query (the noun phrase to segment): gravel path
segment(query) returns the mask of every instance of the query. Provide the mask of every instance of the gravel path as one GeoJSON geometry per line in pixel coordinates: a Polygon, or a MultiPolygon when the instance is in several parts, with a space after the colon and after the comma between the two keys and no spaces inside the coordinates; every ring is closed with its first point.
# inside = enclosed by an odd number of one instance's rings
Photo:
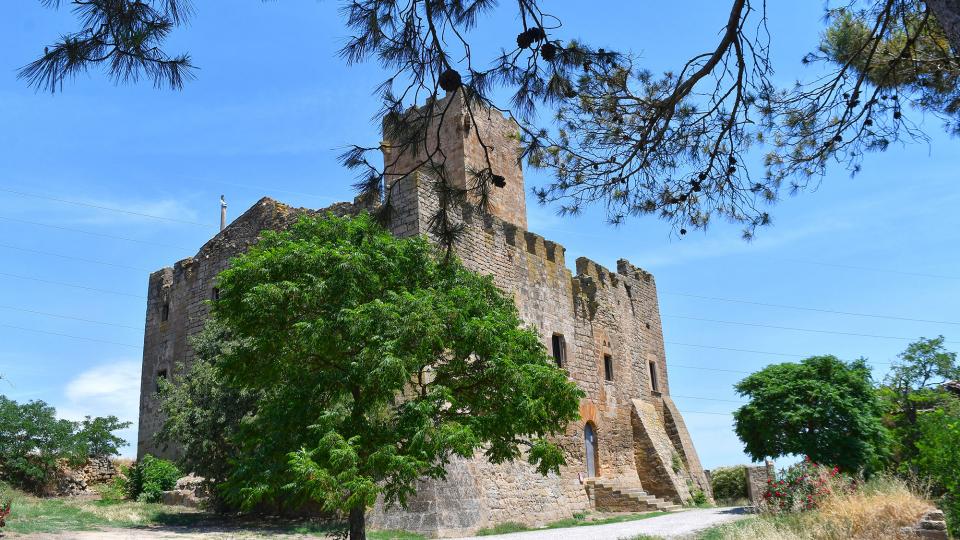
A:
{"type": "MultiPolygon", "coordinates": [[[[628,539],[641,534],[663,537],[669,539],[689,538],[692,534],[713,526],[742,519],[748,515],[742,508],[713,508],[688,510],[651,518],[610,524],[523,532],[501,535],[467,538],[459,540],[607,540],[628,539]]],[[[115,528],[92,531],[20,535],[9,533],[5,536],[0,533],[0,538],[23,540],[218,540],[235,539],[282,538],[287,540],[323,538],[318,536],[285,533],[260,530],[240,530],[227,527],[191,527],[171,526],[136,529],[121,529],[115,528]]]]}
{"type": "Polygon", "coordinates": [[[749,516],[743,508],[708,508],[682,511],[652,518],[611,524],[524,532],[501,535],[465,538],[460,540],[607,540],[628,539],[642,534],[672,539],[688,537],[692,534],[717,525],[742,519],[749,516]]]}

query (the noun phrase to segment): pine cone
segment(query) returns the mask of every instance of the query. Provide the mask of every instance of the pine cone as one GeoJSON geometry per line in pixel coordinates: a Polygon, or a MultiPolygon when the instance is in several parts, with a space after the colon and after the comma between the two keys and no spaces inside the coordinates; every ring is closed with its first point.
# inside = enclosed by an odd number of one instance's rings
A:
{"type": "Polygon", "coordinates": [[[461,75],[456,70],[448,69],[440,75],[438,81],[439,85],[444,91],[452,92],[458,89],[462,86],[462,82],[461,75]]]}

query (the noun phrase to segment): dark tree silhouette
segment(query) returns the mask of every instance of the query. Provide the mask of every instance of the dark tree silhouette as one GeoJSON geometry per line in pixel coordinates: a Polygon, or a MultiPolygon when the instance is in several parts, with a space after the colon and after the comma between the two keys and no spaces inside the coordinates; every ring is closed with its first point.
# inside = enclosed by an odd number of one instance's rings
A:
{"type": "MultiPolygon", "coordinates": [[[[462,92],[471,117],[487,106],[510,114],[519,122],[523,161],[552,171],[553,180],[532,190],[540,203],[556,203],[562,214],[577,214],[587,205],[601,205],[613,225],[633,216],[654,214],[672,224],[677,235],[707,227],[716,217],[742,224],[746,239],[771,220],[767,208],[784,194],[815,187],[831,162],[858,172],[866,152],[886,150],[892,143],[926,138],[902,111],[911,106],[942,117],[949,130],[957,134],[960,7],[958,0],[847,0],[830,2],[825,9],[826,30],[820,46],[802,60],[823,65],[814,79],[781,89],[773,83],[765,0],[732,0],[715,47],[695,55],[672,71],[660,74],[647,70],[636,56],[594,47],[569,36],[576,31],[542,9],[540,0],[521,0],[507,9],[517,10],[517,35],[493,58],[474,56],[469,37],[489,26],[495,0],[343,0],[342,12],[352,36],[340,52],[347,63],[377,61],[389,74],[378,89],[383,99],[385,144],[351,147],[342,155],[343,164],[358,171],[358,191],[384,200],[382,216],[389,219],[390,197],[380,155],[386,144],[395,161],[412,152],[410,171],[392,171],[391,178],[418,169],[428,171],[443,203],[431,223],[431,230],[449,247],[459,231],[450,206],[468,200],[483,210],[489,193],[503,183],[490,159],[473,173],[467,186],[454,186],[446,176],[444,155],[431,131],[445,116],[451,100],[441,99],[445,93],[462,92]],[[764,167],[752,170],[743,164],[751,151],[764,151],[764,167]],[[495,103],[491,96],[499,88],[512,91],[511,103],[495,103]]],[[[190,14],[190,0],[73,0],[81,26],[23,69],[20,75],[39,88],[57,91],[65,79],[100,63],[120,82],[147,75],[157,84],[179,88],[192,72],[188,55],[171,56],[159,48],[167,34],[190,14]]],[[[475,135],[483,141],[477,122],[470,122],[475,135]]]]}

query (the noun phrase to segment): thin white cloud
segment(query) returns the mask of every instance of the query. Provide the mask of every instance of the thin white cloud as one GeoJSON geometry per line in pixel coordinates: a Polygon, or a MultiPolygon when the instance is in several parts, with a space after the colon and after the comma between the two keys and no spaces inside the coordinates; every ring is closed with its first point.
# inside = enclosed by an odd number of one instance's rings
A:
{"type": "Polygon", "coordinates": [[[117,433],[131,445],[121,450],[124,455],[133,455],[137,428],[141,366],[140,361],[124,359],[100,364],[82,372],[67,383],[64,389],[65,401],[57,406],[58,415],[62,418],[74,421],[82,420],[85,416],[116,416],[122,421],[131,421],[134,425],[117,433]]]}
{"type": "MultiPolygon", "coordinates": [[[[30,217],[45,216],[44,222],[54,222],[60,225],[125,225],[142,224],[176,226],[183,225],[184,221],[203,224],[204,220],[199,219],[196,210],[187,205],[182,199],[167,198],[157,199],[128,199],[105,197],[93,197],[73,194],[66,190],[57,193],[34,191],[25,188],[17,197],[19,200],[17,205],[8,205],[7,211],[30,217]]],[[[215,224],[211,219],[210,226],[212,229],[215,224]]]]}

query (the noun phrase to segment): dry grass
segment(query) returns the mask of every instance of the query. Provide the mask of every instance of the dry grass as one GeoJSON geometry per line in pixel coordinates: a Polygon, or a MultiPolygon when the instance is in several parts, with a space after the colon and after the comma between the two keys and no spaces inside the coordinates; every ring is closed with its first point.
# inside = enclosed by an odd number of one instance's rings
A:
{"type": "Polygon", "coordinates": [[[776,516],[768,515],[711,531],[704,537],[710,539],[749,540],[864,540],[909,538],[900,533],[900,528],[915,524],[926,510],[932,507],[922,487],[912,486],[902,480],[893,478],[877,478],[869,482],[861,489],[851,494],[836,494],[827,499],[817,511],[776,516]]]}

